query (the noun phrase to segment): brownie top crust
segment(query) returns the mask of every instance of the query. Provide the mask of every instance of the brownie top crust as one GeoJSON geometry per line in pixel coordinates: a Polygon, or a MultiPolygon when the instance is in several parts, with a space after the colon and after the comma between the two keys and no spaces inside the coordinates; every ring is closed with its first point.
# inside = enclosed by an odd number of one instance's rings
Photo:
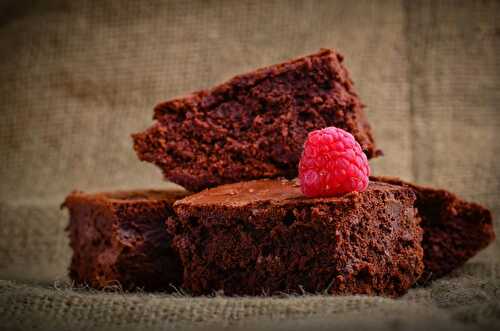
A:
{"type": "Polygon", "coordinates": [[[303,195],[297,180],[277,179],[262,179],[245,182],[224,185],[214,188],[205,190],[196,194],[191,195],[174,203],[174,207],[188,206],[199,207],[210,205],[233,207],[243,207],[255,204],[264,203],[269,203],[275,205],[280,205],[299,202],[310,204],[323,203],[337,203],[354,199],[358,196],[364,194],[368,194],[374,191],[390,191],[394,192],[401,191],[401,187],[382,182],[370,182],[366,192],[353,192],[337,197],[310,198],[303,195]]]}
{"type": "Polygon", "coordinates": [[[163,190],[139,189],[138,190],[92,193],[88,193],[80,191],[73,191],[66,199],[63,206],[67,206],[73,203],[78,202],[87,203],[91,202],[96,203],[128,204],[141,203],[139,204],[155,201],[164,201],[172,204],[177,200],[189,194],[187,191],[181,189],[163,190]]]}

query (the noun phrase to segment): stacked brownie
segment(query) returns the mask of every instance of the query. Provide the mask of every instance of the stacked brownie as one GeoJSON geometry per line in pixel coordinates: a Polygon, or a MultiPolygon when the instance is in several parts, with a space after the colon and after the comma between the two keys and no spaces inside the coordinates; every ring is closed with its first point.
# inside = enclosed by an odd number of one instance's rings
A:
{"type": "Polygon", "coordinates": [[[343,57],[332,50],[324,50],[316,54],[235,77],[227,82],[209,91],[199,91],[185,98],[161,103],[154,110],[155,124],[144,132],[134,134],[134,148],[141,160],[151,162],[161,168],[166,178],[193,192],[222,184],[262,178],[280,177],[293,178],[297,176],[297,166],[308,131],[331,126],[337,127],[352,133],[369,159],[382,153],[375,146],[371,130],[364,113],[363,105],[354,91],[352,82],[346,69],[342,64],[343,57]]]}
{"type": "Polygon", "coordinates": [[[365,294],[395,297],[403,294],[416,283],[443,276],[460,266],[494,239],[491,214],[482,206],[464,201],[447,191],[417,186],[394,178],[371,177],[367,190],[334,197],[311,198],[303,195],[296,179],[303,146],[309,132],[326,127],[335,126],[351,133],[369,159],[381,154],[375,143],[361,103],[340,55],[332,50],[324,50],[312,55],[238,76],[210,90],[197,92],[187,97],[161,103],[155,109],[153,127],[134,135],[134,148],[141,160],[154,163],[163,170],[165,178],[191,191],[138,191],[94,194],[72,192],[63,205],[70,210],[69,235],[74,253],[69,274],[74,281],[97,288],[105,288],[116,285],[126,289],[168,290],[177,286],[194,295],[222,292],[227,295],[250,295],[303,292],[339,294],[365,294]]]}

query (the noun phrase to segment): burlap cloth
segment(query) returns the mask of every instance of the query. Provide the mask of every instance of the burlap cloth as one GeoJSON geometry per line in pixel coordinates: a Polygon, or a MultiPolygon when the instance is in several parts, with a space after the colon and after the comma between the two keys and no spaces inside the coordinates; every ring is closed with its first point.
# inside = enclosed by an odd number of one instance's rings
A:
{"type": "Polygon", "coordinates": [[[68,216],[57,208],[67,193],[75,188],[92,191],[144,187],[168,187],[155,167],[138,162],[131,147],[130,133],[141,130],[151,123],[152,108],[156,102],[217,83],[246,70],[315,51],[322,47],[335,47],[343,53],[373,125],[377,139],[386,156],[371,163],[376,174],[395,175],[424,184],[445,187],[491,208],[496,216],[500,210],[500,167],[495,157],[500,153],[500,1],[465,2],[395,1],[248,2],[219,1],[139,2],[126,1],[102,2],[45,1],[34,3],[14,0],[0,2],[0,278],[0,329],[171,329],[188,328],[288,329],[425,328],[476,328],[500,326],[500,245],[495,243],[460,270],[426,288],[416,288],[399,300],[371,297],[327,297],[318,295],[270,298],[191,298],[180,295],[107,293],[71,288],[65,276],[70,255],[64,230],[68,216]]]}

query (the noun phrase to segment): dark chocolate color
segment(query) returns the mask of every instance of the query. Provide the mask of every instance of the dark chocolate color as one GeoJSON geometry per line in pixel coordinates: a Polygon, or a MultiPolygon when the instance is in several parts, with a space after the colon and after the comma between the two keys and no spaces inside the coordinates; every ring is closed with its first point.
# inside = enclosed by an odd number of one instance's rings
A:
{"type": "Polygon", "coordinates": [[[70,267],[70,278],[79,284],[85,284],[98,289],[114,286],[118,286],[126,290],[141,288],[148,290],[172,290],[171,285],[179,285],[182,277],[182,270],[178,256],[170,247],[171,238],[166,231],[164,224],[165,219],[173,215],[172,205],[174,201],[186,195],[185,191],[144,191],[87,194],[82,192],[73,192],[66,199],[63,206],[69,208],[70,220],[68,228],[73,255],[70,267]]]}
{"type": "Polygon", "coordinates": [[[292,178],[297,177],[297,168],[303,145],[309,131],[330,126],[334,126],[351,132],[369,158],[381,153],[375,147],[371,131],[363,110],[363,106],[353,88],[353,84],[346,69],[342,64],[343,57],[333,50],[323,50],[318,53],[235,77],[227,82],[207,91],[200,91],[184,98],[167,101],[156,106],[154,116],[156,123],[145,131],[133,135],[135,150],[141,160],[154,163],[162,169],[166,178],[192,191],[197,191],[222,184],[260,178],[281,176],[292,178]]]}
{"type": "Polygon", "coordinates": [[[338,198],[307,198],[302,195],[298,186],[294,181],[264,179],[255,181],[224,185],[198,193],[178,201],[173,205],[179,219],[167,221],[169,232],[174,235],[173,246],[179,253],[184,267],[183,288],[196,295],[205,294],[221,291],[227,295],[243,295],[274,294],[282,292],[325,292],[333,294],[365,294],[395,297],[404,294],[419,278],[423,270],[421,239],[422,232],[414,206],[415,195],[412,189],[383,183],[371,183],[364,193],[353,192],[338,198]]]}
{"type": "Polygon", "coordinates": [[[397,178],[387,177],[371,177],[372,181],[384,182],[413,189],[417,197],[415,205],[421,217],[424,232],[422,245],[424,250],[424,258],[425,270],[422,278],[423,282],[441,277],[461,266],[469,259],[486,247],[495,239],[495,235],[492,223],[492,215],[488,209],[478,204],[465,201],[454,194],[445,190],[420,186],[405,182],[397,178]]]}

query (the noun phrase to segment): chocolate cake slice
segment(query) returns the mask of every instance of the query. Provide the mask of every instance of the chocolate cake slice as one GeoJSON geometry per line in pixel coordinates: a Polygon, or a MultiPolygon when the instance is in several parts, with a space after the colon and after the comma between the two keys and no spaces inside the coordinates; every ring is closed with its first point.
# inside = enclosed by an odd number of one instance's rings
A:
{"type": "Polygon", "coordinates": [[[62,206],[69,208],[70,220],[68,228],[73,255],[70,268],[70,278],[79,284],[85,284],[98,289],[115,286],[128,290],[139,288],[150,290],[172,290],[171,285],[179,285],[182,277],[182,269],[178,255],[171,248],[170,243],[171,239],[164,226],[165,219],[174,215],[172,205],[176,200],[186,195],[186,191],[161,191],[146,190],[122,192],[89,194],[81,192],[73,192],[66,199],[62,206]]]}
{"type": "Polygon", "coordinates": [[[210,90],[196,92],[184,98],[167,101],[156,106],[154,113],[155,124],[145,131],[133,135],[135,150],[142,161],[152,162],[162,169],[165,177],[191,191],[197,191],[222,184],[260,178],[281,176],[291,178],[297,177],[297,167],[304,142],[309,131],[330,126],[334,126],[352,133],[369,159],[381,153],[374,144],[370,126],[366,119],[362,104],[354,90],[352,82],[346,69],[342,64],[343,57],[333,50],[321,50],[319,53],[238,76],[210,90]]]}
{"type": "Polygon", "coordinates": [[[415,205],[422,219],[422,226],[424,231],[422,244],[424,251],[424,259],[425,269],[422,281],[435,279],[443,276],[462,265],[481,250],[486,247],[495,239],[495,235],[492,223],[492,216],[489,210],[479,204],[468,202],[445,190],[420,186],[405,182],[397,178],[387,177],[371,177],[372,181],[384,182],[413,189],[416,195],[416,201],[415,205]]]}
{"type": "Polygon", "coordinates": [[[172,245],[179,254],[184,265],[183,288],[196,295],[207,294],[220,291],[227,295],[247,295],[274,294],[284,292],[316,292],[336,294],[365,294],[395,297],[402,295],[417,281],[423,270],[420,221],[414,208],[415,194],[412,189],[380,182],[372,182],[364,193],[350,193],[341,197],[321,198],[308,198],[303,196],[297,184],[288,180],[265,179],[226,185],[206,190],[177,201],[174,206],[178,218],[166,221],[169,231],[174,237],[172,245]]]}

